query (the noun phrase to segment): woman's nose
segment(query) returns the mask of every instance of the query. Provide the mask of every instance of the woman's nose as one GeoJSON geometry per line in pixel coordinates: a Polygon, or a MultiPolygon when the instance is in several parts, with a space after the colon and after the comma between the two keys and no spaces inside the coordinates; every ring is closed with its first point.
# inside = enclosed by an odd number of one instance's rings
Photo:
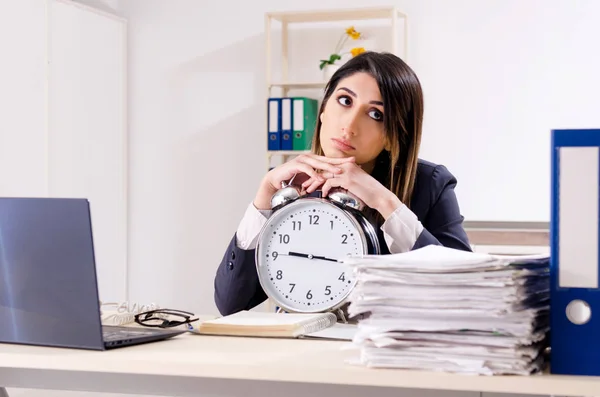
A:
{"type": "Polygon", "coordinates": [[[357,135],[358,129],[358,112],[348,112],[344,120],[344,123],[342,127],[342,132],[350,136],[354,136],[357,135]]]}

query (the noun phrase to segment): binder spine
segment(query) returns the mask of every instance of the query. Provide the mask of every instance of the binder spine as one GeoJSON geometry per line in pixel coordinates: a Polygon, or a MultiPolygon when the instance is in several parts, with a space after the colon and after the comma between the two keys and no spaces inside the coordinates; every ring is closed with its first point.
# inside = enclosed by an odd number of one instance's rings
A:
{"type": "Polygon", "coordinates": [[[305,97],[293,97],[293,150],[310,150],[311,147],[317,120],[318,108],[318,102],[316,99],[305,97]]]}
{"type": "Polygon", "coordinates": [[[292,98],[284,97],[281,101],[281,150],[285,150],[288,151],[293,149],[293,115],[292,98]]]}
{"type": "Polygon", "coordinates": [[[598,338],[600,334],[600,285],[599,275],[600,261],[598,252],[600,244],[600,129],[579,130],[552,130],[551,218],[550,233],[551,243],[550,289],[551,307],[551,335],[550,339],[551,355],[550,371],[555,374],[600,376],[600,366],[596,363],[600,353],[598,338]]]}
{"type": "Polygon", "coordinates": [[[268,115],[268,123],[267,127],[268,131],[268,150],[273,151],[277,150],[281,150],[281,98],[268,98],[268,107],[267,111],[268,115]]]}
{"type": "Polygon", "coordinates": [[[304,106],[305,102],[303,98],[293,98],[293,134],[294,132],[293,141],[293,150],[305,150],[305,119],[305,113],[304,106]]]}

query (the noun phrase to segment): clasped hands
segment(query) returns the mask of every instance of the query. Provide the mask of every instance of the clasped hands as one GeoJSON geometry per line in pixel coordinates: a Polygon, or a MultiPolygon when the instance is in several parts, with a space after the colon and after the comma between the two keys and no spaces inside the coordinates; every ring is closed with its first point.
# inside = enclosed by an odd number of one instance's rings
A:
{"type": "Polygon", "coordinates": [[[293,184],[299,186],[307,193],[311,193],[320,188],[323,197],[327,197],[332,188],[339,187],[345,189],[363,201],[365,205],[378,211],[386,219],[402,204],[396,195],[365,171],[356,162],[354,157],[342,158],[330,158],[313,154],[302,154],[268,172],[262,183],[254,203],[257,208],[265,207],[273,194],[281,187],[281,182],[287,182],[294,176],[293,184]]]}

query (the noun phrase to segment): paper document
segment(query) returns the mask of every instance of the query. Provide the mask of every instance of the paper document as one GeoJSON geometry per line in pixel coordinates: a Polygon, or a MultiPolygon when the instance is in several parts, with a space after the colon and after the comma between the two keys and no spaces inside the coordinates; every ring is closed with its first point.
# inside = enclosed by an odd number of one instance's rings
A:
{"type": "Polygon", "coordinates": [[[361,349],[357,364],[375,367],[425,369],[480,374],[527,374],[539,372],[546,362],[544,353],[548,343],[549,319],[549,259],[548,255],[504,256],[473,253],[432,245],[408,253],[348,258],[344,261],[352,266],[357,283],[349,298],[348,315],[353,316],[363,315],[352,343],[361,349]]]}
{"type": "Polygon", "coordinates": [[[352,341],[357,333],[358,332],[358,328],[357,324],[351,324],[337,323],[332,326],[328,328],[308,334],[304,337],[307,338],[329,339],[336,340],[341,340],[352,341]]]}

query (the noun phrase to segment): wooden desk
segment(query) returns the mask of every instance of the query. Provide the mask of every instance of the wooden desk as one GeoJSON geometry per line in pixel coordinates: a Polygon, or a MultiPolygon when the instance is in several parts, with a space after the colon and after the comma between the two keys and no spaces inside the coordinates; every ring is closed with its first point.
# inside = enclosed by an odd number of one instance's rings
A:
{"type": "Polygon", "coordinates": [[[176,396],[197,396],[201,393],[223,396],[236,394],[235,390],[244,391],[244,396],[275,395],[264,391],[265,387],[286,388],[293,382],[295,388],[310,385],[315,390],[322,390],[317,395],[331,395],[329,389],[334,385],[349,385],[376,395],[398,395],[399,389],[419,389],[470,392],[491,392],[519,394],[586,396],[600,395],[600,377],[573,377],[549,375],[488,377],[414,371],[371,369],[349,365],[343,360],[358,353],[342,349],[347,343],[334,341],[269,339],[205,336],[186,334],[171,340],[101,352],[0,344],[0,385],[5,387],[74,390],[114,393],[153,394],[176,396]],[[261,389],[261,393],[251,391],[254,385],[261,389]]]}

